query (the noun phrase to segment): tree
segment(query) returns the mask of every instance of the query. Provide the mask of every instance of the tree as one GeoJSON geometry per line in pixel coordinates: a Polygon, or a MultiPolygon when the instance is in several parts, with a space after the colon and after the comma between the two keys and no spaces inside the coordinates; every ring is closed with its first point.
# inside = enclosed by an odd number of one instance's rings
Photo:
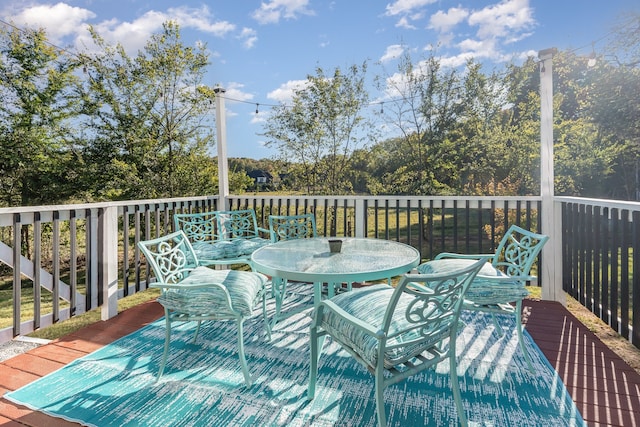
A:
{"type": "Polygon", "coordinates": [[[615,173],[610,175],[611,181],[607,187],[613,190],[607,195],[628,200],[640,200],[640,120],[640,101],[638,97],[640,90],[640,14],[632,14],[620,24],[615,36],[607,49],[611,56],[599,58],[591,71],[593,78],[588,97],[589,102],[587,112],[598,126],[598,136],[617,149],[614,167],[615,173]]]}
{"type": "Polygon", "coordinates": [[[399,62],[397,70],[393,75],[386,75],[378,79],[378,87],[385,91],[390,100],[383,104],[383,121],[398,130],[399,136],[393,139],[397,144],[396,150],[387,149],[390,153],[394,153],[396,157],[385,173],[383,187],[386,193],[395,194],[441,194],[450,192],[450,188],[445,182],[450,179],[451,164],[441,159],[442,154],[455,154],[457,146],[452,148],[448,136],[454,131],[462,106],[460,92],[460,77],[455,69],[443,70],[439,61],[433,53],[429,57],[414,64],[410,54],[406,53],[399,62]]]}
{"type": "Polygon", "coordinates": [[[102,176],[102,180],[94,180],[93,194],[100,199],[119,199],[185,196],[216,191],[211,176],[214,170],[207,161],[209,148],[213,145],[212,105],[213,89],[201,83],[209,63],[205,45],[187,47],[182,43],[178,24],[168,22],[163,25],[163,32],[152,36],[143,50],[134,58],[129,57],[121,45],[110,46],[92,29],[93,40],[101,50],[95,54],[86,53],[82,57],[89,77],[85,91],[86,113],[91,116],[86,133],[94,138],[87,155],[96,174],[102,176]]]}
{"type": "Polygon", "coordinates": [[[368,94],[364,86],[367,67],[366,63],[361,66],[351,66],[345,73],[338,67],[329,78],[321,67],[316,68],[316,75],[308,75],[306,88],[295,91],[291,106],[283,105],[273,108],[265,126],[266,145],[277,148],[283,157],[300,166],[299,172],[309,194],[343,194],[351,191],[350,183],[346,178],[349,168],[350,157],[354,150],[363,146],[366,141],[371,140],[373,127],[369,126],[361,111],[368,105],[368,94]]]}
{"type": "Polygon", "coordinates": [[[72,125],[77,116],[78,101],[73,89],[77,83],[74,64],[68,58],[47,42],[44,30],[15,30],[8,31],[0,30],[0,91],[2,98],[0,105],[0,205],[19,206],[58,203],[64,201],[78,191],[76,179],[79,173],[78,167],[82,162],[72,125]]]}

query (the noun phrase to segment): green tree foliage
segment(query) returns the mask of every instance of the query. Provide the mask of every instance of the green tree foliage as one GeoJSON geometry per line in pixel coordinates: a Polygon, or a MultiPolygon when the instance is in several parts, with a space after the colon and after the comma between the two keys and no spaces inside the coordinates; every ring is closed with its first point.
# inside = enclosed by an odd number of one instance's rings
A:
{"type": "Polygon", "coordinates": [[[88,76],[85,92],[86,113],[92,117],[87,123],[86,133],[93,138],[86,157],[96,175],[92,192],[97,199],[118,199],[172,197],[211,193],[216,191],[214,184],[215,168],[207,152],[213,143],[212,105],[213,89],[201,84],[209,61],[205,46],[187,47],[181,41],[179,28],[175,23],[166,22],[162,33],[153,35],[144,48],[134,59],[126,53],[121,45],[110,46],[93,30],[93,40],[100,49],[98,53],[82,55],[88,76]]]}
{"type": "MultiPolygon", "coordinates": [[[[0,30],[0,205],[27,205],[102,200],[152,198],[209,194],[217,193],[217,161],[209,154],[213,144],[214,90],[201,82],[210,64],[205,45],[184,46],[178,26],[170,21],[133,57],[120,45],[110,46],[92,29],[96,50],[74,56],[49,44],[43,31],[0,30]]],[[[395,71],[376,78],[385,103],[376,100],[375,127],[370,120],[370,96],[365,87],[367,64],[326,72],[318,66],[304,87],[294,93],[292,104],[273,108],[264,129],[269,146],[277,148],[281,160],[230,159],[230,191],[239,193],[253,185],[246,172],[263,169],[276,177],[283,173],[283,186],[313,194],[345,194],[350,193],[428,195],[463,194],[527,195],[540,193],[540,62],[531,56],[521,64],[509,64],[502,72],[487,72],[472,59],[462,68],[445,68],[434,52],[417,61],[405,54],[395,71]],[[377,142],[377,129],[393,130],[389,139],[377,142]]],[[[632,15],[620,25],[619,32],[593,67],[574,51],[562,51],[553,57],[555,184],[556,194],[631,199],[640,198],[640,15],[632,15]]]]}
{"type": "Polygon", "coordinates": [[[447,182],[451,177],[451,164],[441,160],[441,155],[451,153],[450,134],[455,131],[454,126],[462,105],[460,95],[460,75],[455,69],[443,70],[438,59],[433,54],[415,65],[411,57],[407,52],[400,60],[396,72],[378,80],[378,87],[386,91],[391,100],[383,105],[382,120],[398,131],[399,137],[393,139],[395,147],[385,144],[385,150],[393,156],[381,177],[380,191],[390,194],[439,194],[451,192],[447,182]]]}
{"type": "Polygon", "coordinates": [[[73,129],[73,124],[77,115],[78,101],[73,92],[78,80],[74,74],[75,66],[66,56],[48,44],[43,30],[30,30],[22,31],[14,29],[10,31],[0,30],[0,145],[0,205],[13,206],[61,203],[82,189],[76,186],[82,160],[73,129]]]}
{"type": "Polygon", "coordinates": [[[266,145],[278,149],[283,157],[300,166],[286,172],[300,178],[309,194],[345,194],[352,190],[351,183],[346,179],[350,166],[350,158],[354,150],[363,146],[366,141],[370,140],[372,127],[368,125],[362,113],[368,102],[368,94],[364,87],[367,67],[366,63],[359,67],[354,65],[345,72],[337,67],[331,76],[327,76],[322,68],[316,68],[316,74],[307,76],[307,86],[294,92],[291,106],[283,105],[273,108],[265,127],[264,135],[267,139],[266,145]]]}
{"type": "MultiPolygon", "coordinates": [[[[640,91],[640,68],[600,58],[596,62],[595,66],[589,67],[587,58],[579,56],[572,52],[560,52],[554,59],[554,96],[555,118],[554,133],[556,156],[556,194],[577,195],[592,197],[610,197],[632,200],[637,198],[640,145],[640,126],[637,119],[640,115],[640,106],[637,95],[640,91]]],[[[635,48],[640,49],[640,44],[635,48]]]]}
{"type": "MultiPolygon", "coordinates": [[[[381,144],[382,150],[388,154],[388,160],[382,170],[378,172],[380,180],[371,186],[371,191],[393,194],[485,194],[496,190],[496,175],[504,162],[505,152],[514,148],[507,147],[511,126],[507,114],[507,89],[497,73],[484,74],[480,64],[468,60],[465,70],[444,68],[433,51],[430,56],[415,64],[408,53],[402,58],[395,73],[378,80],[378,87],[385,89],[391,101],[385,103],[382,118],[388,126],[398,130],[399,136],[381,144]]],[[[508,179],[512,172],[507,172],[500,180],[508,179]]]]}

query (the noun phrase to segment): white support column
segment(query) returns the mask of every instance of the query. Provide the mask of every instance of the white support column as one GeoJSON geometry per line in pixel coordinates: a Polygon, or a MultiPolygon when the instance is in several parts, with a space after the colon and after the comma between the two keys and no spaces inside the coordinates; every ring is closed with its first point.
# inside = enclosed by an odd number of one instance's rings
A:
{"type": "Polygon", "coordinates": [[[217,139],[216,143],[217,149],[219,186],[219,197],[218,210],[228,210],[229,182],[229,176],[227,156],[226,116],[224,97],[225,89],[218,87],[214,89],[215,96],[216,118],[216,135],[217,139]]]}
{"type": "Polygon", "coordinates": [[[98,283],[100,258],[99,237],[99,228],[98,209],[92,208],[87,211],[88,216],[89,226],[88,225],[89,238],[87,244],[87,249],[90,253],[89,258],[89,280],[88,284],[91,288],[91,295],[90,308],[98,307],[98,283]]]}
{"type": "Polygon", "coordinates": [[[541,187],[542,209],[540,217],[542,233],[551,236],[548,242],[542,249],[542,270],[539,274],[542,282],[542,299],[556,301],[566,305],[566,297],[562,287],[562,252],[561,219],[560,205],[556,206],[554,202],[554,155],[553,146],[554,142],[553,133],[553,57],[558,49],[553,48],[539,51],[540,79],[541,121],[540,133],[541,141],[541,158],[540,179],[541,187]]]}
{"type": "Polygon", "coordinates": [[[117,315],[118,311],[117,303],[118,285],[118,210],[117,206],[101,208],[98,217],[98,236],[99,254],[98,277],[99,282],[102,288],[102,296],[101,319],[106,320],[117,315]]]}
{"type": "Polygon", "coordinates": [[[356,198],[355,203],[355,211],[354,215],[355,223],[355,237],[365,237],[365,222],[367,213],[365,207],[364,198],[356,198]]]}

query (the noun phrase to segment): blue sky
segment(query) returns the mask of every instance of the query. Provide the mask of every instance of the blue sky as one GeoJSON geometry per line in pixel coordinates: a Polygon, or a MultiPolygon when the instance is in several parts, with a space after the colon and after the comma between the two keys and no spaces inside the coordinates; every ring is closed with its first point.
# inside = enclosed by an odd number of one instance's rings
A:
{"type": "MultiPolygon", "coordinates": [[[[206,42],[211,61],[206,83],[226,88],[228,155],[234,157],[269,158],[276,152],[263,146],[262,123],[271,105],[289,101],[291,90],[319,66],[329,73],[336,67],[344,68],[369,61],[369,76],[394,71],[399,54],[407,48],[416,59],[435,45],[442,64],[459,67],[470,55],[484,63],[488,69],[499,68],[511,61],[517,62],[546,48],[573,49],[588,57],[593,47],[597,53],[603,49],[613,28],[631,12],[640,14],[640,1],[636,0],[341,0],[330,1],[310,0],[234,0],[207,2],[196,0],[74,0],[59,1],[20,0],[3,0],[0,4],[0,19],[20,27],[44,27],[55,45],[78,51],[91,44],[85,26],[92,24],[107,41],[122,43],[131,55],[141,49],[151,34],[160,31],[164,21],[173,20],[179,22],[185,43],[206,42]],[[256,104],[262,105],[256,114],[256,104]]],[[[372,99],[382,99],[383,94],[370,90],[372,99]]]]}

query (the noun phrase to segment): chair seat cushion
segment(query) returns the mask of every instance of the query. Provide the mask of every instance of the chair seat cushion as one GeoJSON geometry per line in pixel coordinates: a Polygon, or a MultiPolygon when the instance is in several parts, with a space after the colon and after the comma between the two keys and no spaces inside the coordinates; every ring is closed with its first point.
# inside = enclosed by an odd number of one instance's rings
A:
{"type": "Polygon", "coordinates": [[[250,238],[237,239],[232,241],[235,249],[236,255],[234,256],[240,256],[251,255],[255,251],[260,248],[272,242],[270,240],[258,237],[254,237],[250,238]]]}
{"type": "MultiPolygon", "coordinates": [[[[509,277],[501,271],[495,268],[491,263],[487,262],[481,269],[464,296],[466,300],[475,304],[484,305],[505,304],[521,300],[528,296],[529,292],[521,281],[508,279],[509,277]]],[[[434,260],[426,262],[417,267],[418,272],[423,274],[448,273],[458,269],[467,267],[478,261],[473,259],[449,258],[434,260]]]]}
{"type": "Polygon", "coordinates": [[[189,276],[180,282],[185,288],[165,290],[158,298],[158,302],[168,309],[194,316],[205,316],[219,313],[221,317],[228,317],[234,313],[228,307],[225,293],[221,289],[213,287],[209,288],[189,289],[189,285],[212,284],[222,284],[226,289],[230,298],[233,311],[238,312],[244,317],[250,316],[256,303],[261,297],[267,277],[255,272],[230,270],[215,270],[201,266],[194,269],[189,276]]]}
{"type": "MultiPolygon", "coordinates": [[[[387,348],[384,354],[384,367],[390,368],[411,359],[431,346],[435,342],[439,342],[449,334],[448,329],[430,334],[428,342],[412,343],[408,345],[401,344],[420,338],[418,331],[409,328],[415,325],[407,321],[405,313],[407,307],[415,298],[406,294],[402,294],[395,310],[388,335],[390,336],[404,330],[409,331],[387,340],[387,348]]],[[[356,317],[377,330],[382,330],[384,316],[394,290],[390,285],[383,284],[366,287],[337,295],[330,300],[350,314],[356,317]]],[[[379,341],[374,337],[364,332],[331,310],[323,310],[322,327],[334,337],[357,353],[373,369],[377,365],[379,341]]]]}
{"type": "Polygon", "coordinates": [[[194,242],[192,246],[200,262],[215,261],[219,260],[232,259],[249,256],[257,249],[270,243],[270,240],[264,239],[256,236],[255,238],[227,240],[212,242],[194,242]]]}
{"type": "Polygon", "coordinates": [[[228,257],[227,252],[234,251],[233,244],[229,241],[222,241],[218,242],[194,242],[192,246],[197,257],[199,261],[217,260],[222,259],[228,257]]]}

